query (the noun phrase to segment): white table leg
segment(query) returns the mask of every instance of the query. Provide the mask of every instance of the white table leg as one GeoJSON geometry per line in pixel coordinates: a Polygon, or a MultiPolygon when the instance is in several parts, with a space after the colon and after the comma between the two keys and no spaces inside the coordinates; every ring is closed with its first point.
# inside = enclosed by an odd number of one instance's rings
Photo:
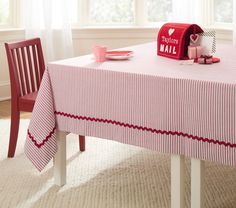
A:
{"type": "Polygon", "coordinates": [[[57,140],[57,147],[58,149],[56,154],[54,158],[54,178],[55,184],[59,186],[63,186],[66,182],[66,138],[67,132],[57,131],[57,136],[56,134],[57,140]]]}
{"type": "Polygon", "coordinates": [[[184,160],[184,156],[182,155],[172,155],[171,158],[171,208],[183,208],[184,206],[184,185],[185,171],[184,169],[185,165],[184,160]]]}
{"type": "Polygon", "coordinates": [[[204,169],[205,169],[204,165],[204,161],[197,159],[192,158],[191,161],[191,208],[203,208],[204,206],[204,197],[203,193],[204,187],[204,169]]]}

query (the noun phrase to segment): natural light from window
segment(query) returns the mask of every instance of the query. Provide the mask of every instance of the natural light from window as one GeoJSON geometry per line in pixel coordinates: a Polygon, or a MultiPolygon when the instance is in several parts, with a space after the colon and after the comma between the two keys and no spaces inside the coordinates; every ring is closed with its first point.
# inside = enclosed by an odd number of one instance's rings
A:
{"type": "Polygon", "coordinates": [[[9,0],[0,0],[0,24],[7,24],[9,22],[9,18],[10,6],[9,0]]]}
{"type": "Polygon", "coordinates": [[[116,23],[123,24],[130,24],[134,23],[134,0],[118,0],[114,1],[108,0],[90,0],[89,5],[89,22],[92,24],[118,24],[116,23]]]}
{"type": "Polygon", "coordinates": [[[214,0],[214,21],[217,23],[232,23],[233,21],[233,0],[214,0]]]}
{"type": "Polygon", "coordinates": [[[147,6],[148,22],[164,22],[169,20],[170,15],[172,12],[172,0],[147,0],[147,6]]]}
{"type": "MultiPolygon", "coordinates": [[[[176,5],[175,0],[67,0],[69,3],[69,8],[70,19],[73,27],[90,26],[98,27],[103,26],[109,27],[116,26],[124,26],[128,27],[139,26],[156,26],[156,23],[162,23],[170,21],[174,21],[172,16],[176,15],[174,6],[176,5]]],[[[199,3],[197,9],[203,14],[206,21],[206,27],[216,26],[217,28],[222,26],[232,27],[233,17],[233,4],[234,0],[195,0],[199,3]]],[[[23,19],[26,17],[19,16],[26,14],[21,11],[21,5],[23,1],[17,0],[0,0],[0,27],[3,28],[15,27],[20,26],[18,22],[19,19],[23,19]]],[[[52,15],[57,22],[61,22],[61,12],[55,12],[52,15]]],[[[57,7],[57,0],[53,0],[53,5],[55,2],[55,11],[57,7]]]]}

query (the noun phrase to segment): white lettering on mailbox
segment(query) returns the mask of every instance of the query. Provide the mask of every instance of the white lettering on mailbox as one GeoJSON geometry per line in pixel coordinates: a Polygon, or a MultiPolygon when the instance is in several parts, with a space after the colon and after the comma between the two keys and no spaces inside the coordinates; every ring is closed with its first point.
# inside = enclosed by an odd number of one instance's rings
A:
{"type": "Polygon", "coordinates": [[[163,52],[171,54],[176,54],[176,46],[171,46],[163,44],[160,44],[160,52],[163,52]]]}

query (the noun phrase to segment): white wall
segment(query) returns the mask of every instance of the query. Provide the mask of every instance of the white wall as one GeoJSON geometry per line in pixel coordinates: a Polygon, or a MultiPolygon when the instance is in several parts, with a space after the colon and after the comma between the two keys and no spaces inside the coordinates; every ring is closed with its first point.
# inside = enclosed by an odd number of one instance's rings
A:
{"type": "MultiPolygon", "coordinates": [[[[83,29],[79,29],[73,30],[73,40],[75,56],[77,56],[91,53],[93,46],[98,44],[105,45],[110,49],[118,48],[147,42],[156,41],[156,38],[158,30],[151,28],[124,28],[116,29],[118,28],[108,29],[100,29],[87,28],[83,29]]],[[[10,86],[7,61],[4,46],[4,42],[12,42],[24,39],[24,30],[9,30],[5,31],[0,31],[0,101],[5,100],[10,98],[10,86]]],[[[225,30],[217,30],[217,34],[218,42],[223,42],[230,43],[229,39],[232,39],[232,32],[225,30]]]]}

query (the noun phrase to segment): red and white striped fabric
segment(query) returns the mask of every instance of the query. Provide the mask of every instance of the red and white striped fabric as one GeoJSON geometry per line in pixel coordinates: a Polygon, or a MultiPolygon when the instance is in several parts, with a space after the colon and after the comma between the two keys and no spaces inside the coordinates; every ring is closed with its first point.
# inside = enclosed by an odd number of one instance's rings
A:
{"type": "Polygon", "coordinates": [[[156,56],[156,47],[155,42],[128,48],[134,51],[134,58],[124,61],[107,61],[103,63],[95,63],[91,55],[84,56],[50,63],[44,75],[39,93],[34,109],[28,132],[25,148],[25,153],[40,172],[54,155],[57,149],[55,134],[56,129],[83,135],[115,140],[120,142],[139,146],[165,153],[179,154],[229,165],[236,165],[235,110],[236,62],[232,56],[236,52],[236,48],[222,48],[218,54],[222,59],[221,63],[207,66],[199,65],[180,65],[178,61],[156,56]],[[227,57],[225,51],[229,52],[227,57]]]}

